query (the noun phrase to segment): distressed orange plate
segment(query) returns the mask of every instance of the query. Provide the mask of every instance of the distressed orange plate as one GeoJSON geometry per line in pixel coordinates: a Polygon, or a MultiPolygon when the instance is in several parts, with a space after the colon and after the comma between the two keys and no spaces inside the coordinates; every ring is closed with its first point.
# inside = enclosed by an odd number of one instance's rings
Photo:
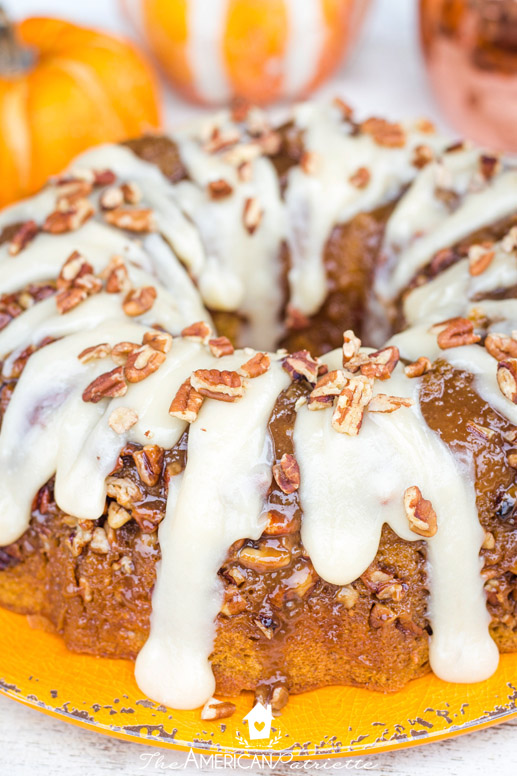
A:
{"type": "MultiPolygon", "coordinates": [[[[273,720],[270,735],[259,739],[252,738],[254,720],[242,721],[252,707],[252,695],[247,693],[234,700],[238,708],[231,718],[213,723],[201,722],[199,711],[174,711],[144,699],[135,682],[132,662],[97,658],[69,653],[57,636],[31,629],[24,617],[0,609],[0,691],[7,696],[63,720],[112,736],[147,744],[206,753],[282,756],[284,760],[371,754],[432,741],[482,728],[517,716],[517,655],[503,655],[497,673],[485,683],[469,685],[448,684],[429,674],[396,694],[384,695],[357,688],[331,687],[293,697],[280,717],[273,720]]],[[[260,736],[267,732],[267,727],[257,720],[260,736]]]]}

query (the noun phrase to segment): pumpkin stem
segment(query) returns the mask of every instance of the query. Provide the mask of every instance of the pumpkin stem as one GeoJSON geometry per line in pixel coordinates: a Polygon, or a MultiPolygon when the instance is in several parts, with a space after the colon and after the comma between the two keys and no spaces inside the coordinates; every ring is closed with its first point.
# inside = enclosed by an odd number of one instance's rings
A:
{"type": "Polygon", "coordinates": [[[4,76],[16,76],[28,70],[32,64],[34,59],[31,51],[27,48],[22,46],[17,39],[15,34],[14,27],[7,15],[2,5],[0,5],[0,74],[4,76]]]}

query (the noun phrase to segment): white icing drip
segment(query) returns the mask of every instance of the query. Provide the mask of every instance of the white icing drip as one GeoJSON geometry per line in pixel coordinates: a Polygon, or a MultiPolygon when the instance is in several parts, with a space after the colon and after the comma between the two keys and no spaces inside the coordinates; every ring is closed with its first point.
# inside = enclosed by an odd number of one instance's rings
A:
{"type": "MultiPolygon", "coordinates": [[[[430,572],[430,619],[433,631],[430,643],[430,658],[433,671],[444,680],[464,682],[478,681],[489,677],[497,667],[498,651],[488,632],[489,617],[486,607],[480,570],[479,553],[484,533],[478,521],[472,472],[460,469],[451,452],[427,426],[421,416],[417,399],[419,381],[407,379],[399,365],[389,381],[389,389],[394,395],[414,398],[415,405],[390,414],[378,413],[366,414],[360,433],[356,438],[332,430],[327,412],[310,412],[303,406],[298,413],[294,433],[295,449],[301,472],[300,496],[303,504],[302,540],[319,575],[331,583],[342,585],[350,583],[363,573],[375,558],[382,526],[386,522],[401,538],[411,541],[419,538],[409,528],[403,505],[403,492],[415,484],[432,503],[438,517],[438,531],[427,543],[430,572]]],[[[329,360],[333,367],[339,366],[338,354],[331,354],[329,360]]],[[[374,393],[385,391],[383,383],[376,383],[374,393]]]]}
{"type": "Polygon", "coordinates": [[[308,315],[316,313],[324,301],[327,293],[326,272],[323,260],[324,248],[333,227],[339,223],[345,223],[358,213],[368,211],[396,198],[403,186],[413,178],[415,170],[411,163],[414,148],[424,143],[440,149],[444,141],[432,135],[419,133],[408,128],[407,142],[403,148],[389,148],[379,145],[368,134],[350,135],[351,126],[343,122],[336,110],[307,103],[295,108],[295,120],[299,129],[303,130],[305,148],[316,155],[316,172],[307,175],[298,165],[289,171],[285,196],[288,237],[291,259],[289,278],[292,306],[308,315]],[[356,187],[348,179],[362,166],[370,173],[370,182],[363,188],[356,187]]]}
{"type": "MultiPolygon", "coordinates": [[[[264,525],[260,518],[265,496],[271,480],[272,450],[266,431],[267,423],[278,395],[290,382],[279,363],[273,363],[267,374],[250,381],[245,397],[235,404],[205,403],[189,434],[188,462],[181,481],[168,503],[166,517],[158,529],[162,555],[153,600],[151,635],[137,658],[136,677],[140,688],[154,699],[176,708],[194,708],[204,703],[215,691],[215,682],[208,659],[213,647],[215,620],[222,602],[222,590],[216,574],[231,544],[244,537],[259,539],[264,525]]],[[[235,368],[243,361],[242,354],[224,360],[226,368],[235,368]]]]}

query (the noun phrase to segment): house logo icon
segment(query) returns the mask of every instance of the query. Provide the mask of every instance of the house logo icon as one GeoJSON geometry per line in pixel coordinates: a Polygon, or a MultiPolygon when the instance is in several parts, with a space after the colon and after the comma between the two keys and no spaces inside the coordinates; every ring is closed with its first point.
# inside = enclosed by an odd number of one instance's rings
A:
{"type": "Polygon", "coordinates": [[[269,739],[271,734],[271,724],[273,719],[273,715],[271,711],[271,706],[269,703],[266,708],[258,701],[251,711],[245,716],[243,720],[248,722],[249,736],[251,740],[265,739],[269,739]]]}

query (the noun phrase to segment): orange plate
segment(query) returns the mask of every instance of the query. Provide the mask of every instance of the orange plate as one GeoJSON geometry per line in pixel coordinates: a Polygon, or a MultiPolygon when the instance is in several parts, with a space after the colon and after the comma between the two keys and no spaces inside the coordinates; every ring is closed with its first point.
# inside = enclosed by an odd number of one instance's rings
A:
{"type": "Polygon", "coordinates": [[[278,756],[284,752],[284,760],[371,754],[432,741],[477,729],[517,716],[517,690],[514,684],[517,671],[517,654],[502,656],[498,672],[489,680],[480,684],[458,685],[443,682],[431,675],[416,680],[399,693],[384,695],[357,688],[331,687],[292,697],[282,715],[273,721],[271,735],[268,739],[251,740],[248,724],[242,720],[252,706],[252,696],[248,692],[235,699],[237,710],[231,718],[216,722],[201,722],[199,711],[174,711],[144,699],[135,682],[132,662],[79,655],[67,651],[61,639],[48,633],[31,629],[25,618],[0,609],[0,691],[7,696],[66,721],[112,736],[161,747],[207,753],[278,756]]]}

